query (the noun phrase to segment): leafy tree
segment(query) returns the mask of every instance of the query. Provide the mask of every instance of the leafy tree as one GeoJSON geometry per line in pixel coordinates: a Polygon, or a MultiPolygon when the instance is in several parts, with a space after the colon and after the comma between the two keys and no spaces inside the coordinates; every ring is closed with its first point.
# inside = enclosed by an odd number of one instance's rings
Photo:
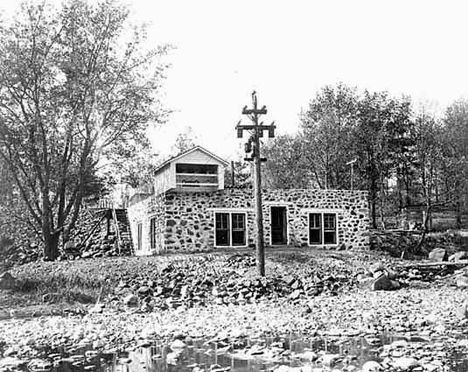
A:
{"type": "Polygon", "coordinates": [[[165,55],[166,47],[143,51],[144,30],[135,28],[132,32],[126,27],[129,10],[111,0],[104,0],[93,6],[82,0],[68,0],[59,11],[44,5],[23,5],[13,24],[0,28],[0,157],[5,162],[32,220],[40,231],[44,242],[44,259],[53,260],[58,256],[58,244],[61,234],[70,232],[76,222],[89,179],[93,176],[100,161],[110,154],[129,147],[135,150],[147,144],[145,133],[148,123],[161,121],[164,116],[157,99],[164,67],[158,57],[165,55]]]}
{"type": "Polygon", "coordinates": [[[341,83],[335,87],[326,86],[319,91],[317,96],[310,102],[308,110],[301,114],[301,122],[303,149],[303,154],[307,161],[309,173],[315,178],[315,184],[322,188],[338,189],[348,187],[350,183],[347,162],[352,159],[355,152],[354,144],[352,140],[353,130],[356,124],[358,99],[355,88],[348,87],[341,83]]]}
{"type": "Polygon", "coordinates": [[[189,150],[197,145],[198,139],[195,133],[192,128],[188,126],[180,133],[178,135],[173,146],[173,154],[180,154],[184,152],[189,150]]]}
{"type": "Polygon", "coordinates": [[[297,135],[280,135],[263,148],[263,154],[267,159],[266,167],[263,168],[264,182],[265,187],[272,188],[284,188],[288,189],[297,188],[305,188],[310,187],[311,176],[310,175],[311,170],[307,166],[305,157],[303,156],[304,144],[303,138],[297,135]]]}
{"type": "Polygon", "coordinates": [[[447,108],[443,121],[443,162],[442,166],[443,182],[443,187],[448,199],[453,202],[455,208],[457,213],[457,224],[461,226],[461,218],[462,212],[466,207],[468,196],[468,102],[465,100],[460,100],[455,102],[447,108]]]}

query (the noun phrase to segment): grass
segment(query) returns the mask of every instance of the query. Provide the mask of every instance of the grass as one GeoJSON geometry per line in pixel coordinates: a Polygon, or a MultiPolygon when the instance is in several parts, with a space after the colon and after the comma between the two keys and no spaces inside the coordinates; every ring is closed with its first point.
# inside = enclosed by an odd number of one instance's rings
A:
{"type": "MultiPolygon", "coordinates": [[[[13,268],[10,272],[17,280],[9,300],[0,298],[0,309],[24,303],[31,304],[58,303],[94,303],[112,296],[121,279],[130,284],[131,290],[149,280],[157,280],[160,273],[169,265],[183,268],[183,272],[204,276],[209,275],[215,278],[228,275],[239,269],[226,266],[226,259],[233,254],[253,254],[251,249],[245,250],[227,250],[215,252],[211,254],[177,254],[146,257],[115,257],[69,261],[45,262],[34,262],[13,268]]],[[[350,276],[367,263],[368,253],[344,252],[334,252],[297,248],[273,248],[266,251],[266,266],[267,276],[274,277],[284,275],[293,275],[299,277],[308,277],[316,275],[329,275],[330,270],[350,276]]],[[[256,266],[243,267],[241,263],[242,278],[249,279],[256,276],[256,266]]]]}

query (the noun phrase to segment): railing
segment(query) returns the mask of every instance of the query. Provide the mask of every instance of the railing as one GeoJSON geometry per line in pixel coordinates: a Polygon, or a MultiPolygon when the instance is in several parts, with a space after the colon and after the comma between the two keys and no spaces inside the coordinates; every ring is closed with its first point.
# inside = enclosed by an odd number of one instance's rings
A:
{"type": "Polygon", "coordinates": [[[116,211],[115,209],[112,209],[112,217],[113,219],[116,236],[117,245],[118,249],[119,255],[121,254],[121,243],[120,230],[118,225],[118,221],[116,211]]]}

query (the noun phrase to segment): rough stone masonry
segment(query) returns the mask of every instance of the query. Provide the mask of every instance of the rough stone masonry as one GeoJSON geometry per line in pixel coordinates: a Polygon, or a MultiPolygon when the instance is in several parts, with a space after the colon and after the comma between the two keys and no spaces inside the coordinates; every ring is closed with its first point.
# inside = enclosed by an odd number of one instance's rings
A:
{"type": "MultiPolygon", "coordinates": [[[[156,254],[168,251],[186,251],[210,249],[216,246],[215,213],[230,213],[243,214],[245,219],[245,246],[254,246],[256,230],[255,225],[254,194],[251,188],[244,189],[227,189],[208,192],[186,192],[168,191],[158,195],[151,196],[130,206],[128,212],[136,254],[141,255],[156,254]]],[[[265,242],[271,245],[271,206],[284,207],[286,211],[287,231],[287,246],[311,246],[309,238],[310,213],[330,213],[336,215],[336,238],[334,244],[319,244],[317,246],[334,249],[366,249],[370,246],[367,232],[369,224],[369,213],[366,191],[305,189],[290,189],[286,190],[263,190],[263,207],[265,242]]]]}

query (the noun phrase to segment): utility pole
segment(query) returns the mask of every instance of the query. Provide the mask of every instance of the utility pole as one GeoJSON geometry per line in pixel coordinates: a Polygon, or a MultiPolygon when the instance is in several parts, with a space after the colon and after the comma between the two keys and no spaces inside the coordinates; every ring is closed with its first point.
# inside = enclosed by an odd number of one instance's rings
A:
{"type": "Polygon", "coordinates": [[[261,157],[260,137],[263,137],[263,131],[268,131],[268,137],[273,139],[275,127],[274,122],[269,125],[264,125],[258,121],[261,115],[265,115],[267,111],[266,107],[258,108],[257,97],[255,90],[252,94],[252,103],[253,107],[249,109],[246,105],[242,110],[242,114],[248,116],[252,123],[248,125],[241,125],[240,121],[236,127],[238,138],[242,138],[244,130],[248,131],[251,135],[248,141],[245,145],[245,149],[247,153],[252,153],[251,157],[244,158],[245,160],[254,162],[254,187],[256,214],[257,240],[256,244],[257,266],[258,274],[265,277],[265,263],[264,238],[262,204],[261,171],[261,163],[267,159],[261,157]]]}
{"type": "Polygon", "coordinates": [[[354,164],[355,164],[357,160],[355,157],[355,159],[346,163],[346,165],[350,165],[350,189],[353,190],[353,186],[354,170],[354,164]]]}

